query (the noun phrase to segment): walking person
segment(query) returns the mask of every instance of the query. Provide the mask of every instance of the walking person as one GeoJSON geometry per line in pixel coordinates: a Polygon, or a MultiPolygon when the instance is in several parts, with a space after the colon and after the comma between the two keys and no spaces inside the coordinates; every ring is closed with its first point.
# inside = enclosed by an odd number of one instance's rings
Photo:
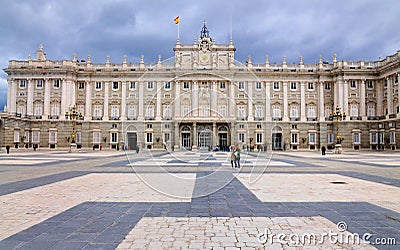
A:
{"type": "Polygon", "coordinates": [[[321,149],[322,155],[325,155],[326,154],[326,150],[325,146],[322,146],[321,149]]]}
{"type": "Polygon", "coordinates": [[[235,152],[235,148],[233,147],[231,147],[231,165],[233,169],[235,164],[235,169],[237,166],[235,152]]]}
{"type": "Polygon", "coordinates": [[[235,167],[240,168],[240,156],[241,158],[240,153],[240,148],[238,147],[236,147],[235,158],[236,158],[235,167]]]}

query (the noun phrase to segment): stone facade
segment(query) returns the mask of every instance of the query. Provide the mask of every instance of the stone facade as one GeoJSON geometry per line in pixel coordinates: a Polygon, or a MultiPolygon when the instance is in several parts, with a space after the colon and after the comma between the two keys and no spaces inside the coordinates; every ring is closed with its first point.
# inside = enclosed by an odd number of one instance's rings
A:
{"type": "Polygon", "coordinates": [[[74,123],[76,142],[82,148],[112,148],[187,149],[210,148],[217,146],[225,148],[233,143],[245,149],[276,150],[318,149],[322,146],[334,147],[338,125],[343,147],[355,149],[396,149],[400,147],[400,115],[399,111],[400,93],[399,75],[400,71],[400,52],[375,62],[359,62],[338,61],[335,54],[330,62],[324,62],[320,56],[318,64],[304,64],[301,56],[299,63],[288,64],[284,56],[282,63],[270,63],[267,56],[264,63],[253,63],[250,56],[244,64],[235,60],[235,48],[231,39],[228,44],[217,44],[210,36],[205,24],[198,38],[191,44],[182,44],[177,40],[174,50],[174,57],[162,62],[160,55],[157,62],[145,64],[143,55],[139,63],[129,63],[125,55],[122,63],[111,63],[108,56],[105,64],[94,64],[89,56],[80,62],[75,54],[72,60],[48,60],[41,45],[34,58],[20,61],[10,59],[8,68],[3,70],[8,74],[7,108],[1,115],[0,146],[27,147],[37,146],[48,148],[68,147],[71,143],[72,123],[74,123]],[[74,121],[67,119],[64,114],[75,105],[84,118],[74,121]],[[329,116],[338,107],[348,116],[342,121],[329,120],[329,116]]]}

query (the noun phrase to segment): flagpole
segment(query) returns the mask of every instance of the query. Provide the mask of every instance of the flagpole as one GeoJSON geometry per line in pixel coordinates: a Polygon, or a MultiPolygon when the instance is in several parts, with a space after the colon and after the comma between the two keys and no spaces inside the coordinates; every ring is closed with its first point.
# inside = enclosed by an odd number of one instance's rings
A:
{"type": "Polygon", "coordinates": [[[180,21],[178,24],[178,41],[180,38],[180,21]]]}

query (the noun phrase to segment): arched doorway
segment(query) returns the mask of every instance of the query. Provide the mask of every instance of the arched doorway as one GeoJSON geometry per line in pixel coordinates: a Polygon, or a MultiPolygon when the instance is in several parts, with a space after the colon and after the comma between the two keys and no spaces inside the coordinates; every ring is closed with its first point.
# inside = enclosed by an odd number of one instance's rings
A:
{"type": "Polygon", "coordinates": [[[226,151],[228,148],[228,128],[225,126],[220,126],[218,130],[218,145],[220,149],[221,150],[226,151]]]}
{"type": "Polygon", "coordinates": [[[283,150],[283,139],[282,128],[279,126],[275,126],[272,130],[272,150],[283,150]]]}
{"type": "Polygon", "coordinates": [[[191,131],[189,126],[184,126],[181,130],[181,147],[184,149],[191,149],[191,131]]]}
{"type": "Polygon", "coordinates": [[[130,125],[127,127],[126,140],[126,148],[129,150],[136,150],[138,147],[137,133],[137,129],[134,125],[130,125]]]}
{"type": "Polygon", "coordinates": [[[211,147],[212,143],[212,131],[209,126],[199,126],[198,135],[198,148],[200,149],[207,150],[211,147]]]}

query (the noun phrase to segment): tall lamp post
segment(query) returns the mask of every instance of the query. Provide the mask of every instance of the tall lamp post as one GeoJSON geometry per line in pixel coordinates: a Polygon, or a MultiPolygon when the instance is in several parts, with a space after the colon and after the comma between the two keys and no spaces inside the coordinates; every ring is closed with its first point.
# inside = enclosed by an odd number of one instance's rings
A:
{"type": "Polygon", "coordinates": [[[341,143],[343,140],[344,139],[340,137],[339,132],[339,121],[345,120],[346,118],[346,114],[343,112],[342,114],[341,107],[338,105],[335,110],[335,112],[330,114],[329,117],[330,120],[336,120],[336,140],[335,149],[335,153],[340,154],[341,154],[342,150],[342,146],[341,143]]]}
{"type": "Polygon", "coordinates": [[[80,121],[83,117],[82,114],[78,112],[76,108],[76,104],[74,104],[73,107],[70,108],[69,111],[66,111],[65,116],[66,120],[71,120],[72,122],[72,130],[71,137],[70,152],[73,151],[74,151],[78,148],[77,147],[75,139],[75,122],[78,118],[80,121]]]}

